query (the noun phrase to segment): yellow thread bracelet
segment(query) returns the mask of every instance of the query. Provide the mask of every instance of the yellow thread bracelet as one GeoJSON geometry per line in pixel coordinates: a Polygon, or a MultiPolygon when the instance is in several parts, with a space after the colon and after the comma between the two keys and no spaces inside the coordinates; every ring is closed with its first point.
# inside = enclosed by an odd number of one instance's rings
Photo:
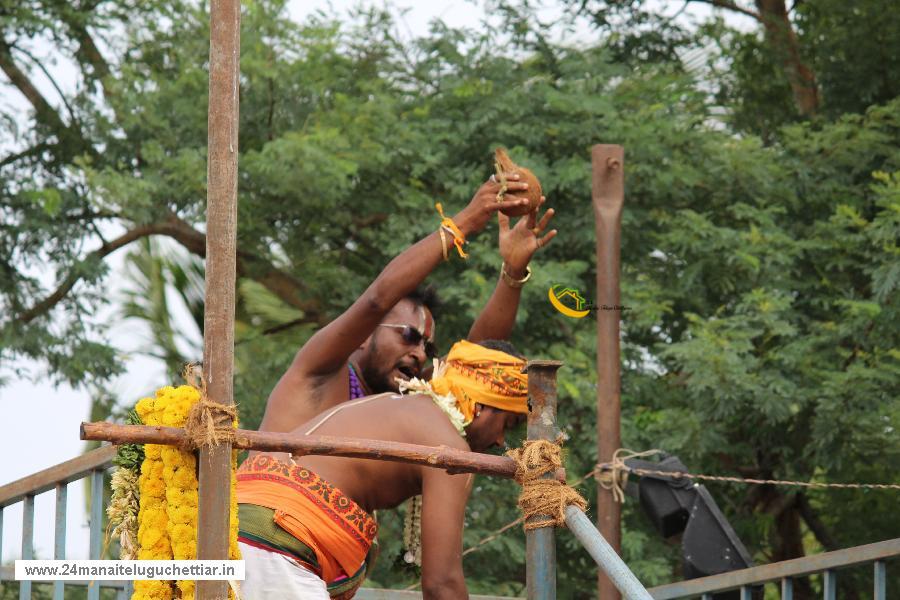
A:
{"type": "Polygon", "coordinates": [[[464,251],[462,247],[466,242],[465,236],[451,218],[445,216],[443,212],[441,203],[436,203],[435,207],[439,213],[442,219],[441,226],[445,226],[452,232],[454,237],[453,242],[461,258],[466,259],[468,258],[468,254],[464,251]]]}

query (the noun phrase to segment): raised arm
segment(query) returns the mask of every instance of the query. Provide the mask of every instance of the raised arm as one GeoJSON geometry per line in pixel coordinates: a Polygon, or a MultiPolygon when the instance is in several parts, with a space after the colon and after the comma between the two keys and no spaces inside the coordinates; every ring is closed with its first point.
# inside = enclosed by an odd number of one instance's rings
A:
{"type": "MultiPolygon", "coordinates": [[[[524,216],[511,228],[509,217],[498,212],[499,228],[499,249],[507,279],[500,275],[496,287],[490,299],[472,326],[467,337],[468,341],[477,342],[488,339],[508,339],[513,328],[521,295],[521,284],[514,283],[525,278],[530,260],[537,250],[547,245],[558,234],[555,229],[543,234],[554,214],[554,209],[548,209],[538,223],[537,218],[537,211],[524,216]]],[[[541,206],[545,199],[541,198],[541,206]]]]}
{"type": "Polygon", "coordinates": [[[467,599],[468,595],[462,565],[462,538],[464,523],[465,508],[472,485],[473,476],[465,474],[449,475],[444,471],[430,468],[423,468],[422,543],[422,582],[423,600],[454,600],[467,599]]]}
{"type": "MultiPolygon", "coordinates": [[[[384,316],[400,300],[416,288],[443,259],[441,234],[435,231],[394,258],[358,299],[339,317],[317,332],[298,352],[289,370],[296,376],[316,376],[329,374],[341,368],[355,349],[369,336],[384,316]]],[[[522,198],[508,195],[502,203],[495,200],[500,185],[489,180],[480,187],[468,205],[452,219],[466,237],[481,231],[486,225],[492,214],[502,208],[520,206],[528,201],[522,198]]],[[[452,243],[452,236],[446,234],[448,252],[455,252],[452,243]]]]}

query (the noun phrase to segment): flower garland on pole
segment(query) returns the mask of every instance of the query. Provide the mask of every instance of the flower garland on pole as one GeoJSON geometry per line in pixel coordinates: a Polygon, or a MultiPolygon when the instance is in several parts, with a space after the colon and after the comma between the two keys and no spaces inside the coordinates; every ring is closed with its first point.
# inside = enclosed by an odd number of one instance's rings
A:
{"type": "MultiPolygon", "coordinates": [[[[137,559],[142,560],[196,560],[198,501],[197,459],[194,452],[167,445],[145,444],[138,485],[139,509],[137,516],[137,559]]],[[[201,400],[201,391],[189,384],[176,387],[167,386],[157,390],[155,397],[141,399],[136,406],[137,414],[145,425],[184,427],[192,407],[201,400]]],[[[135,582],[135,590],[131,600],[155,600],[194,599],[194,580],[165,581],[145,580],[135,582]]],[[[232,453],[232,476],[229,545],[229,559],[240,559],[237,543],[238,523],[237,517],[236,484],[237,451],[232,453]]]]}
{"type": "MultiPolygon", "coordinates": [[[[107,543],[110,538],[118,539],[120,547],[120,559],[134,561],[137,557],[139,495],[138,482],[141,465],[144,459],[143,444],[124,444],[119,447],[113,462],[117,467],[111,478],[111,499],[107,511],[108,518],[107,543]]],[[[142,424],[136,412],[132,411],[126,422],[131,425],[138,425],[142,424]]]]}

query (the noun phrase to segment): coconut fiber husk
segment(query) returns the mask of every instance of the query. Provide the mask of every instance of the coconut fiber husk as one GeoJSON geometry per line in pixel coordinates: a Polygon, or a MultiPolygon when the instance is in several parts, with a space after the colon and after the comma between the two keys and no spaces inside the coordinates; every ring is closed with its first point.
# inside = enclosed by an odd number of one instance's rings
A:
{"type": "Polygon", "coordinates": [[[523,487],[517,502],[525,518],[525,531],[543,527],[565,525],[565,508],[572,503],[585,511],[588,503],[575,489],[552,477],[546,477],[562,467],[561,449],[558,444],[545,440],[531,440],[524,443],[523,447],[506,452],[517,464],[515,480],[523,487]]]}
{"type": "Polygon", "coordinates": [[[197,365],[187,365],[183,375],[188,384],[200,391],[200,400],[191,407],[184,426],[189,445],[194,448],[199,448],[203,446],[217,446],[222,443],[232,443],[235,437],[235,424],[237,417],[236,406],[219,403],[208,399],[205,383],[197,365]]]}
{"type": "Polygon", "coordinates": [[[497,199],[501,200],[506,192],[506,175],[511,174],[519,174],[519,182],[528,183],[528,189],[522,192],[517,192],[516,196],[522,196],[530,200],[527,205],[502,210],[508,216],[520,216],[537,210],[542,194],[541,184],[532,171],[513,162],[504,148],[498,147],[495,151],[495,160],[496,178],[501,184],[501,192],[497,199]]]}

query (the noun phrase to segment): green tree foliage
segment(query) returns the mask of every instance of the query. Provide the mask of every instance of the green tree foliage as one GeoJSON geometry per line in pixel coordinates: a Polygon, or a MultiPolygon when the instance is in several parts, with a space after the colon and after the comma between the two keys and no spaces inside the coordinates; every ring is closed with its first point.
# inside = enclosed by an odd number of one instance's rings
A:
{"type": "Polygon", "coordinates": [[[900,94],[900,45],[897,41],[900,30],[900,16],[890,0],[791,2],[781,0],[691,0],[681,3],[612,0],[562,0],[575,16],[586,19],[623,60],[660,60],[679,63],[688,49],[706,46],[714,72],[709,82],[715,88],[718,101],[728,108],[731,124],[738,130],[754,133],[771,142],[781,125],[815,117],[832,120],[847,112],[862,113],[871,105],[886,103],[900,94]],[[710,18],[696,17],[703,5],[717,9],[710,18]],[[691,22],[685,15],[694,15],[695,28],[684,24],[691,22]]]}
{"type": "MultiPolygon", "coordinates": [[[[434,202],[460,207],[491,171],[491,151],[501,143],[541,178],[561,235],[537,257],[512,340],[529,356],[561,358],[560,417],[568,436],[568,472],[577,477],[595,465],[596,330],[592,319],[570,320],[551,309],[545,290],[560,282],[592,296],[595,278],[589,151],[594,142],[615,142],[626,146],[626,203],[622,235],[623,443],[633,449],[659,448],[679,455],[695,472],[825,482],[890,482],[900,451],[897,439],[900,330],[896,298],[900,277],[900,103],[880,86],[873,107],[848,107],[854,114],[782,127],[766,124],[768,139],[739,134],[712,114],[709,95],[674,62],[625,51],[618,45],[575,48],[556,44],[523,13],[505,20],[513,30],[462,31],[435,24],[428,36],[402,43],[388,14],[361,12],[345,22],[322,15],[294,25],[276,1],[245,4],[242,37],[238,310],[235,389],[244,427],[257,426],[268,393],[298,348],[316,328],[343,310],[394,255],[438,225],[434,202]]],[[[59,380],[102,381],[117,371],[116,355],[90,320],[108,282],[102,261],[112,249],[154,235],[169,237],[191,258],[173,259],[148,246],[133,255],[135,291],[125,311],[157,323],[155,347],[173,368],[189,351],[163,303],[165,285],[179,292],[197,319],[196,260],[204,254],[207,14],[190,4],[140,3],[145,18],[122,19],[128,5],[111,2],[71,11],[89,31],[109,37],[106,75],[81,62],[84,86],[68,101],[72,114],[56,115],[73,139],[33,102],[30,128],[17,133],[22,152],[3,160],[0,292],[4,308],[0,357],[41,357],[59,380]],[[53,266],[57,282],[48,286],[32,273],[37,263],[53,266]],[[71,280],[57,302],[43,300],[71,280]]],[[[713,485],[711,491],[759,563],[900,535],[892,493],[713,485]]],[[[470,242],[471,259],[442,265],[432,276],[447,303],[437,332],[444,349],[465,333],[499,276],[494,228],[470,242]]],[[[515,595],[524,585],[523,534],[513,530],[464,560],[472,591],[515,595]]],[[[625,505],[624,558],[649,585],[680,579],[678,549],[659,540],[633,503],[625,505]]],[[[69,29],[50,27],[62,18],[56,4],[23,4],[2,31],[12,58],[24,65],[16,49],[37,32],[52,31],[61,50],[81,61],[80,46],[69,29]]],[[[514,484],[481,478],[469,507],[467,544],[516,518],[514,484]]],[[[570,535],[559,534],[559,597],[590,597],[595,568],[570,535]]],[[[382,520],[384,551],[372,579],[380,585],[402,586],[416,581],[398,562],[400,520],[391,513],[382,520]]],[[[734,110],[764,110],[751,102],[734,110]]],[[[593,501],[593,483],[581,487],[593,501]]]]}

